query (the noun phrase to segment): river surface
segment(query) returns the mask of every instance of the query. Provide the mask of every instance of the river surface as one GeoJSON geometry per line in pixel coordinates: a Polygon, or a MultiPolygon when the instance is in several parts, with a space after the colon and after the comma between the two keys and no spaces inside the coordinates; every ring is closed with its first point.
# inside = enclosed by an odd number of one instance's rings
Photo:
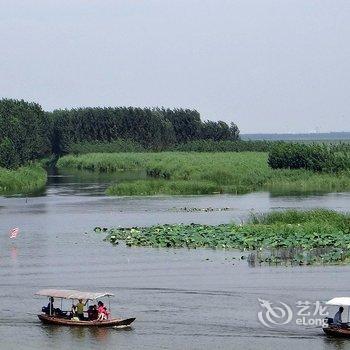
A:
{"type": "MultiPolygon", "coordinates": [[[[344,193],[323,195],[274,197],[264,192],[236,196],[226,195],[207,196],[137,197],[112,198],[102,195],[110,179],[106,176],[69,174],[63,173],[51,175],[46,189],[36,197],[0,197],[0,349],[223,349],[350,349],[350,340],[338,340],[324,336],[321,329],[311,324],[308,317],[306,325],[298,325],[298,301],[316,303],[337,296],[350,296],[350,266],[305,267],[250,266],[238,251],[137,248],[128,248],[123,245],[113,246],[103,240],[103,234],[92,233],[94,226],[131,226],[164,223],[202,223],[213,224],[244,220],[249,214],[287,208],[308,208],[323,207],[350,212],[350,193],[344,193]],[[34,297],[36,290],[49,287],[97,291],[106,289],[116,295],[111,304],[113,316],[137,317],[133,327],[127,330],[111,329],[80,329],[41,325],[36,315],[47,302],[46,298],[34,297]],[[282,307],[281,301],[288,304],[293,312],[291,320],[287,324],[263,326],[257,315],[264,310],[259,303],[258,298],[272,302],[274,306],[282,307]],[[16,240],[8,239],[8,230],[19,226],[20,232],[16,240]],[[213,208],[211,212],[195,212],[190,208],[213,208]]],[[[309,305],[308,312],[316,312],[316,305],[309,305]]],[[[126,174],[120,174],[115,177],[131,176],[126,174]]],[[[276,323],[282,323],[281,319],[275,318],[276,323]]],[[[332,315],[337,310],[329,309],[332,315]]],[[[62,307],[57,300],[56,307],[62,307]]]]}

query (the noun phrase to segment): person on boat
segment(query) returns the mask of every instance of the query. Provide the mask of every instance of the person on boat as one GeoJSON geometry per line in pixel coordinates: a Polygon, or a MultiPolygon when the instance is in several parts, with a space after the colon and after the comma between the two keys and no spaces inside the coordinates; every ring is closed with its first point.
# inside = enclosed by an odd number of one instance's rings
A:
{"type": "Polygon", "coordinates": [[[84,306],[86,305],[87,301],[87,299],[84,304],[82,299],[79,299],[79,301],[76,306],[76,315],[79,319],[80,320],[85,320],[84,315],[84,306]]]}
{"type": "Polygon", "coordinates": [[[44,312],[48,315],[54,315],[55,311],[53,303],[54,303],[54,298],[52,297],[50,297],[49,302],[47,306],[48,307],[43,307],[42,310],[44,312]]]}
{"type": "Polygon", "coordinates": [[[344,310],[345,309],[341,306],[335,315],[333,319],[333,324],[341,325],[342,323],[342,314],[344,310]]]}
{"type": "Polygon", "coordinates": [[[73,303],[72,302],[71,312],[70,314],[71,318],[76,317],[77,309],[76,310],[76,305],[73,303]]]}
{"type": "Polygon", "coordinates": [[[54,298],[52,297],[50,297],[49,302],[47,306],[48,307],[43,307],[42,310],[44,313],[48,315],[62,316],[65,314],[58,308],[54,308],[54,298]]]}
{"type": "Polygon", "coordinates": [[[90,305],[87,312],[88,314],[88,320],[97,320],[98,318],[98,313],[96,305],[90,305]]]}
{"type": "Polygon", "coordinates": [[[103,302],[99,301],[98,303],[98,307],[97,312],[98,310],[98,316],[97,320],[100,321],[102,321],[108,319],[108,316],[109,314],[106,307],[104,306],[103,302]]]}

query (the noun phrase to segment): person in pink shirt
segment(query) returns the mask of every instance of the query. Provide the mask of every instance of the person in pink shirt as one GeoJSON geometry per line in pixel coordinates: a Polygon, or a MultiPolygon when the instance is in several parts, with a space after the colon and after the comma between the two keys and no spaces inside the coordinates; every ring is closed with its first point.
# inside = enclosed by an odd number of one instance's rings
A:
{"type": "Polygon", "coordinates": [[[98,316],[97,320],[99,321],[106,320],[108,319],[109,313],[103,303],[104,302],[99,301],[98,304],[98,316]]]}

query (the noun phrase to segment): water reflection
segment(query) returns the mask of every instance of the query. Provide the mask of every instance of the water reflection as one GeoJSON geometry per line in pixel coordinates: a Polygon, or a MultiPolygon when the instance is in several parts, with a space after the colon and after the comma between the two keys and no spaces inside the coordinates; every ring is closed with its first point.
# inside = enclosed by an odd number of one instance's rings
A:
{"type": "Polygon", "coordinates": [[[263,265],[276,266],[297,266],[319,264],[340,264],[349,260],[350,254],[349,249],[327,247],[314,248],[307,250],[298,247],[284,248],[279,248],[259,251],[251,251],[248,255],[242,256],[242,259],[246,259],[249,267],[254,267],[263,265]]]}
{"type": "Polygon", "coordinates": [[[110,329],[105,328],[91,327],[70,327],[68,331],[71,336],[75,339],[80,341],[84,341],[88,338],[93,339],[99,342],[104,342],[107,340],[110,333],[110,329]]]}
{"type": "Polygon", "coordinates": [[[146,178],[146,171],[130,171],[108,172],[98,172],[85,170],[69,169],[61,169],[53,168],[48,170],[48,181],[46,194],[50,194],[55,190],[59,190],[60,195],[65,195],[72,194],[72,192],[91,196],[100,195],[104,195],[106,189],[111,183],[126,180],[133,180],[146,178]]]}
{"type": "Polygon", "coordinates": [[[106,342],[106,341],[110,335],[110,333],[112,330],[113,329],[94,327],[96,328],[89,328],[88,330],[90,337],[92,337],[99,341],[100,342],[106,342]]]}
{"type": "Polygon", "coordinates": [[[333,337],[325,337],[324,340],[324,348],[328,350],[338,350],[349,349],[350,344],[348,339],[337,338],[333,337]]]}
{"type": "Polygon", "coordinates": [[[12,245],[11,248],[10,252],[11,254],[11,259],[14,263],[15,262],[17,261],[18,253],[17,247],[14,245],[12,245]]]}
{"type": "Polygon", "coordinates": [[[107,343],[110,336],[115,330],[111,328],[95,327],[69,327],[50,325],[42,325],[43,330],[46,335],[48,343],[55,342],[56,338],[60,344],[63,336],[68,343],[72,340],[76,341],[80,343],[87,343],[91,344],[91,342],[96,343],[107,343]]]}

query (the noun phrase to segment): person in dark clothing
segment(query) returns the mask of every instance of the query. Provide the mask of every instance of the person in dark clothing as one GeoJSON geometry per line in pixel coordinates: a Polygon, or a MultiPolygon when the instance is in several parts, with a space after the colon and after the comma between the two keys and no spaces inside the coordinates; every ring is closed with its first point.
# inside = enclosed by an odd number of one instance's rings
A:
{"type": "Polygon", "coordinates": [[[54,301],[54,298],[52,297],[50,297],[49,302],[47,306],[48,307],[43,307],[42,310],[44,312],[48,315],[54,315],[55,310],[53,305],[54,301]]]}
{"type": "Polygon", "coordinates": [[[45,314],[49,315],[62,316],[65,314],[58,308],[54,308],[54,298],[52,297],[50,297],[49,302],[47,306],[42,308],[42,310],[45,314]]]}
{"type": "Polygon", "coordinates": [[[97,305],[90,305],[87,312],[88,314],[88,320],[97,320],[98,316],[98,312],[96,306],[97,305]]]}

